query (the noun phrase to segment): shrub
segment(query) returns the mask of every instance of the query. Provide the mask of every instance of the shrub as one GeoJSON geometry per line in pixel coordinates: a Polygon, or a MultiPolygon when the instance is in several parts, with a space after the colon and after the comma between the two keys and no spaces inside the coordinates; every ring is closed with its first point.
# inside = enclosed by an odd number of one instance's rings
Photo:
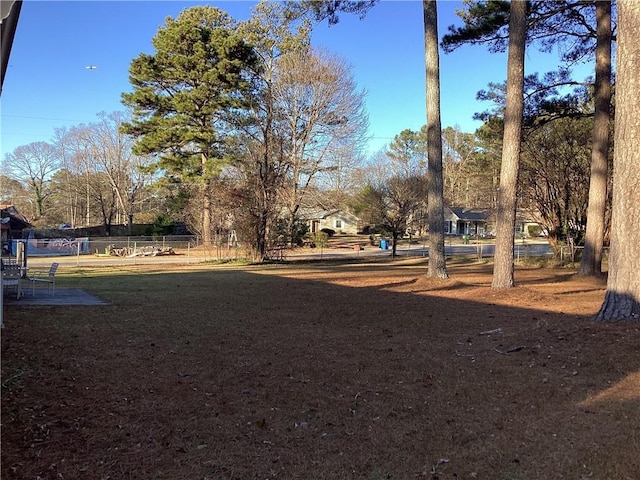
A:
{"type": "Polygon", "coordinates": [[[330,238],[335,235],[335,230],[328,228],[325,228],[321,229],[321,232],[324,233],[330,238]]]}
{"type": "Polygon", "coordinates": [[[168,214],[160,214],[155,220],[151,228],[151,235],[169,235],[173,233],[174,226],[172,221],[168,214]]]}
{"type": "Polygon", "coordinates": [[[542,236],[542,228],[538,225],[528,225],[527,229],[530,237],[538,237],[542,236]]]}
{"type": "Polygon", "coordinates": [[[367,235],[373,235],[382,233],[382,229],[378,227],[370,225],[365,225],[360,233],[367,235]]]}
{"type": "Polygon", "coordinates": [[[275,223],[275,228],[271,230],[271,236],[270,241],[274,244],[283,245],[302,246],[304,243],[304,238],[308,230],[306,223],[298,219],[293,224],[293,231],[289,231],[290,225],[290,217],[281,218],[275,223]]]}
{"type": "Polygon", "coordinates": [[[325,248],[328,246],[328,242],[329,234],[325,233],[323,228],[323,231],[317,232],[315,235],[314,241],[315,245],[316,246],[320,248],[325,248]]]}

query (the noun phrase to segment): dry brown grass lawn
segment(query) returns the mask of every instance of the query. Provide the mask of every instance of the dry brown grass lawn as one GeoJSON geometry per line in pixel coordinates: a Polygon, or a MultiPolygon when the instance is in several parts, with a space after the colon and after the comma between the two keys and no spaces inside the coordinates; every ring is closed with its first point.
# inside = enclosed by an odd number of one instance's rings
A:
{"type": "Polygon", "coordinates": [[[580,279],[567,270],[518,269],[516,289],[492,291],[489,264],[450,264],[451,279],[443,282],[424,278],[425,263],[404,260],[393,262],[236,267],[131,267],[119,270],[92,269],[62,270],[59,286],[80,286],[112,304],[104,306],[12,307],[4,311],[6,326],[2,333],[2,479],[10,479],[486,479],[640,479],[640,324],[594,324],[591,319],[603,300],[604,283],[580,279]]]}

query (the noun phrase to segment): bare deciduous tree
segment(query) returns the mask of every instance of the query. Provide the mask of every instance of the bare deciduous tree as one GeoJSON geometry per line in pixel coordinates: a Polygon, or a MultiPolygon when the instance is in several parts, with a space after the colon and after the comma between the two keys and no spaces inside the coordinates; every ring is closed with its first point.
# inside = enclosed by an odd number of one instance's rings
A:
{"type": "Polygon", "coordinates": [[[0,203],[2,204],[15,206],[19,212],[29,213],[32,209],[30,206],[31,198],[28,191],[23,184],[19,181],[2,174],[0,174],[0,203]]]}
{"type": "Polygon", "coordinates": [[[30,194],[33,209],[30,213],[33,219],[38,219],[43,215],[45,208],[45,202],[50,193],[49,186],[51,178],[59,166],[59,160],[53,145],[45,142],[35,142],[17,148],[12,152],[7,154],[3,162],[3,171],[6,175],[23,183],[27,188],[30,194]]]}
{"type": "Polygon", "coordinates": [[[106,177],[114,195],[118,208],[117,213],[124,216],[130,233],[133,222],[135,212],[141,208],[142,194],[145,188],[150,182],[151,174],[145,173],[144,169],[150,162],[148,157],[136,155],[132,153],[133,139],[120,132],[119,127],[127,118],[123,112],[115,112],[108,115],[104,113],[97,115],[100,121],[86,126],[82,135],[94,161],[94,169],[106,177]]]}
{"type": "Polygon", "coordinates": [[[338,57],[323,51],[313,51],[309,49],[288,54],[279,60],[273,91],[277,112],[278,127],[286,157],[288,174],[282,193],[289,217],[289,231],[293,232],[298,213],[312,184],[321,174],[335,171],[344,165],[345,153],[349,151],[349,156],[357,156],[362,149],[365,138],[368,121],[364,106],[364,92],[358,91],[355,81],[346,62],[338,57]]]}
{"type": "Polygon", "coordinates": [[[230,174],[240,182],[234,190],[237,201],[245,207],[245,212],[237,217],[245,222],[241,228],[250,235],[256,259],[264,259],[269,245],[270,231],[280,209],[278,195],[287,171],[286,151],[280,127],[275,86],[279,60],[285,55],[307,49],[309,44],[309,21],[304,21],[298,27],[294,27],[294,20],[287,15],[283,6],[275,2],[261,2],[256,6],[250,19],[239,25],[239,31],[244,39],[251,45],[259,63],[252,71],[253,98],[248,107],[248,120],[241,132],[239,160],[231,167],[239,171],[230,174]]]}
{"type": "Polygon", "coordinates": [[[141,211],[147,187],[153,175],[143,169],[149,162],[146,157],[137,156],[132,153],[133,140],[119,132],[120,124],[126,119],[123,113],[117,112],[109,115],[99,114],[99,122],[91,124],[82,124],[67,130],[59,130],[56,134],[56,146],[62,169],[57,173],[58,195],[66,203],[70,221],[75,226],[82,224],[88,226],[95,222],[95,217],[99,218],[108,232],[112,222],[125,223],[131,228],[135,211],[141,211]],[[79,208],[83,208],[83,214],[79,213],[79,208]]]}

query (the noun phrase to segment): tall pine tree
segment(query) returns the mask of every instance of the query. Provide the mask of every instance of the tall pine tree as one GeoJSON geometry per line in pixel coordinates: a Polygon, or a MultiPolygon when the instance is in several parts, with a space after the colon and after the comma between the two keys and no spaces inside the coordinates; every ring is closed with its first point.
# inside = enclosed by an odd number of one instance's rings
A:
{"type": "Polygon", "coordinates": [[[637,227],[640,222],[640,171],[637,167],[640,163],[640,153],[637,142],[640,137],[640,120],[637,113],[640,108],[640,50],[637,38],[640,33],[640,4],[634,0],[626,0],[619,3],[619,22],[620,28],[617,57],[615,133],[614,143],[612,223],[611,236],[611,247],[607,288],[604,301],[597,318],[601,321],[623,320],[632,321],[640,321],[640,243],[637,238],[637,227]]]}
{"type": "Polygon", "coordinates": [[[130,80],[134,91],[122,95],[123,103],[133,109],[133,121],[122,125],[122,131],[135,137],[134,154],[157,154],[156,167],[173,180],[193,187],[193,193],[201,207],[199,232],[206,243],[211,240],[211,210],[212,180],[229,156],[226,138],[232,127],[234,115],[243,108],[250,89],[245,73],[248,67],[254,65],[256,60],[252,50],[236,32],[233,20],[217,8],[205,6],[184,10],[176,19],[168,18],[152,40],[155,54],[142,54],[132,61],[130,68],[130,80]]]}

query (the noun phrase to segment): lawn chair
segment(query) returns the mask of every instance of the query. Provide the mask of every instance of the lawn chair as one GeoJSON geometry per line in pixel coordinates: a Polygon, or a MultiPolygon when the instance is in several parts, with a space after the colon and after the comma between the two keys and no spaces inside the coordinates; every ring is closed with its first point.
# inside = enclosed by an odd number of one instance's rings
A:
{"type": "Polygon", "coordinates": [[[2,283],[3,289],[7,287],[15,287],[16,293],[16,298],[20,298],[22,295],[22,273],[19,265],[15,264],[3,264],[2,269],[2,283]]]}
{"type": "Polygon", "coordinates": [[[55,277],[57,269],[59,264],[54,262],[51,266],[48,271],[34,272],[27,277],[31,283],[32,287],[32,295],[35,294],[35,287],[37,283],[47,283],[49,292],[52,296],[55,295],[55,277]]]}

